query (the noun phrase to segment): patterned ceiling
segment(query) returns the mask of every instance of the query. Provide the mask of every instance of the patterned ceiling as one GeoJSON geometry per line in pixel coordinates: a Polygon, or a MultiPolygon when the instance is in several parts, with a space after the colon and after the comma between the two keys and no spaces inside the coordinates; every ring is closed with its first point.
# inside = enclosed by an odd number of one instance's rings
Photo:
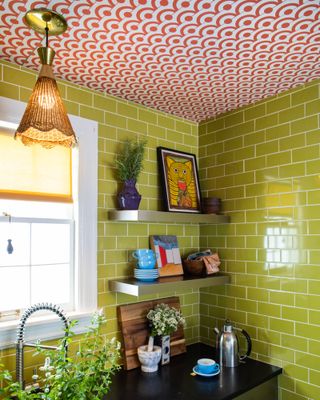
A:
{"type": "Polygon", "coordinates": [[[100,0],[96,1],[68,0],[43,1],[38,0],[1,0],[1,58],[38,71],[39,64],[35,49],[40,46],[41,36],[25,27],[22,17],[28,9],[40,7],[52,8],[66,17],[70,28],[61,37],[51,37],[50,44],[57,52],[54,65],[56,76],[80,85],[126,99],[197,122],[203,121],[225,112],[273,95],[320,77],[320,0],[259,0],[253,1],[231,0],[100,0]]]}

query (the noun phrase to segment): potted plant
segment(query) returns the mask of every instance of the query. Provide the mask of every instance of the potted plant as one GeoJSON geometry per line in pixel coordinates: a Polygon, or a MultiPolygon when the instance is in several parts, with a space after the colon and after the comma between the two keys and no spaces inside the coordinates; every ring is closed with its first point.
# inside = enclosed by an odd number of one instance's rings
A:
{"type": "Polygon", "coordinates": [[[118,195],[118,201],[120,209],[130,210],[134,210],[138,209],[141,200],[141,196],[138,192],[135,185],[140,174],[143,169],[143,161],[147,140],[131,140],[127,139],[123,144],[123,148],[119,153],[115,161],[115,165],[117,169],[119,179],[123,182],[123,187],[121,191],[118,195]]]}
{"type": "MultiPolygon", "coordinates": [[[[115,339],[105,339],[101,331],[101,326],[105,321],[103,317],[96,315],[93,319],[91,325],[78,346],[78,351],[74,354],[68,353],[66,358],[65,349],[65,339],[61,339],[59,343],[58,350],[44,350],[38,349],[37,354],[42,353],[46,358],[46,364],[42,369],[44,374],[38,382],[42,391],[22,389],[19,383],[13,381],[11,374],[6,370],[0,368],[0,379],[3,383],[3,387],[0,390],[0,398],[8,399],[15,398],[19,400],[97,400],[101,400],[108,391],[111,383],[111,377],[119,367],[118,364],[120,345],[115,339]],[[50,363],[47,362],[50,357],[50,363]]],[[[74,335],[72,331],[73,322],[68,330],[67,342],[69,349],[74,342],[74,335]]]]}
{"type": "Polygon", "coordinates": [[[162,356],[161,361],[162,365],[169,363],[170,359],[170,334],[175,332],[181,326],[185,326],[185,320],[182,315],[180,311],[175,308],[163,303],[162,303],[155,306],[155,308],[150,310],[147,315],[147,319],[149,320],[151,331],[151,336],[159,338],[162,349],[162,356]]]}

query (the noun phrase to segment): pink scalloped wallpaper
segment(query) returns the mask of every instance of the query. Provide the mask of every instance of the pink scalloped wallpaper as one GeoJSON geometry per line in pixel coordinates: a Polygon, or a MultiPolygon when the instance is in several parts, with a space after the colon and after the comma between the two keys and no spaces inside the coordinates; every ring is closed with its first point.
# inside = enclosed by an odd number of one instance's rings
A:
{"type": "Polygon", "coordinates": [[[320,77],[320,0],[260,0],[256,1],[204,0],[161,0],[35,1],[3,0],[0,5],[1,17],[1,58],[32,69],[38,69],[38,60],[35,50],[40,44],[42,38],[23,24],[23,16],[28,9],[39,7],[52,8],[66,17],[70,28],[61,37],[52,37],[50,43],[57,53],[53,66],[57,77],[103,92],[194,121],[199,122],[281,92],[320,77]]]}

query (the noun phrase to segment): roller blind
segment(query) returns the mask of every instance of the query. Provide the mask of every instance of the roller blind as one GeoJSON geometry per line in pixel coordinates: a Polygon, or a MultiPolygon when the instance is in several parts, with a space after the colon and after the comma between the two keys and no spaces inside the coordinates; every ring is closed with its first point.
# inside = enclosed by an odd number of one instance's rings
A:
{"type": "Polygon", "coordinates": [[[39,145],[27,146],[23,145],[20,141],[14,140],[12,133],[9,133],[4,130],[0,130],[0,198],[6,198],[26,200],[34,200],[64,202],[72,202],[72,158],[71,149],[60,146],[55,147],[51,149],[46,149],[39,145]]]}

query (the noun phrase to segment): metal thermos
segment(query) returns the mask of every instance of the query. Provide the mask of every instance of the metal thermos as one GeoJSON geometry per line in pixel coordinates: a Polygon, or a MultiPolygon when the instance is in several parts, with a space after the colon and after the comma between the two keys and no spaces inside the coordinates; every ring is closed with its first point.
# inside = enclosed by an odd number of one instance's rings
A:
{"type": "Polygon", "coordinates": [[[220,359],[220,365],[227,367],[235,367],[239,365],[241,361],[250,355],[252,346],[250,336],[245,330],[233,327],[231,321],[226,320],[221,334],[217,328],[214,329],[217,334],[217,342],[219,351],[220,359]],[[239,345],[238,338],[234,330],[240,331],[245,337],[247,342],[247,350],[245,355],[240,356],[239,351],[239,345]]]}

